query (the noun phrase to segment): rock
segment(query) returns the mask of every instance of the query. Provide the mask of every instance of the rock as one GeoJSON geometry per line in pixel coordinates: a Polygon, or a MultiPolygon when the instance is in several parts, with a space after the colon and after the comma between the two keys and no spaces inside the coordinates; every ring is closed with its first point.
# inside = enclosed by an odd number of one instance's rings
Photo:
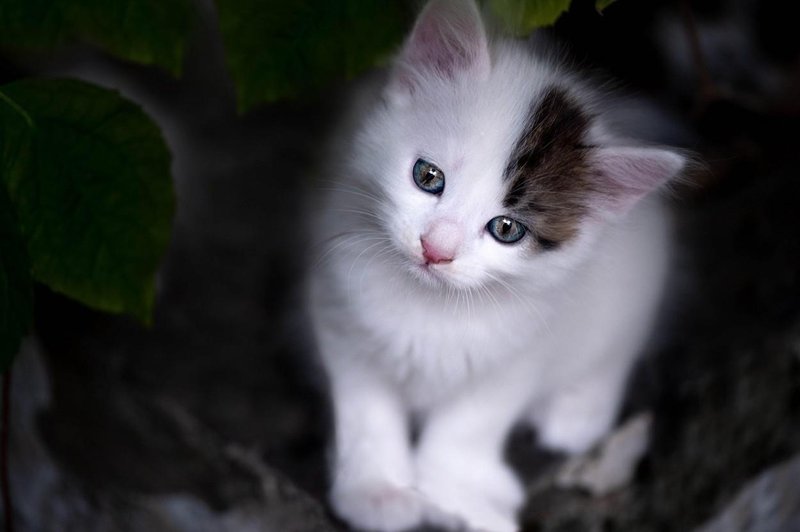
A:
{"type": "Polygon", "coordinates": [[[696,529],[696,532],[784,532],[800,530],[800,454],[794,458],[770,468],[745,485],[731,503],[722,510],[718,515],[702,526],[696,529]]]}
{"type": "MultiPolygon", "coordinates": [[[[90,487],[54,459],[38,434],[36,419],[50,401],[49,379],[41,359],[41,348],[35,340],[28,339],[14,366],[12,390],[10,469],[11,492],[14,500],[16,530],[27,532],[54,530],[69,532],[252,532],[276,531],[299,532],[323,532],[335,530],[318,502],[297,488],[287,479],[261,462],[259,457],[233,444],[226,445],[177,404],[163,405],[175,423],[176,429],[204,460],[215,463],[215,470],[226,472],[216,479],[220,485],[250,484],[251,497],[240,494],[225,510],[219,510],[197,496],[185,493],[154,495],[119,489],[104,490],[99,486],[90,487]]],[[[93,443],[87,440],[84,444],[91,449],[93,443]]]]}
{"type": "Polygon", "coordinates": [[[630,482],[634,475],[636,467],[646,451],[649,443],[649,433],[652,422],[652,415],[647,411],[632,418],[618,428],[603,441],[596,450],[585,456],[573,457],[566,462],[556,476],[555,483],[558,487],[584,489],[594,496],[602,496],[624,487],[630,482]]]}

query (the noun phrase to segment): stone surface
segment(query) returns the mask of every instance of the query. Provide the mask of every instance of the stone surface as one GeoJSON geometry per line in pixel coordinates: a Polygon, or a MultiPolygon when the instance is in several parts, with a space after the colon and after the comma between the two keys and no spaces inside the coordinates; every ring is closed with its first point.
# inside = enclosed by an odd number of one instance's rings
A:
{"type": "Polygon", "coordinates": [[[800,530],[800,491],[798,487],[800,476],[800,454],[790,460],[768,469],[746,484],[730,504],[724,508],[718,516],[698,529],[697,532],[726,532],[730,531],[751,532],[786,532],[800,530]]]}
{"type": "MultiPolygon", "coordinates": [[[[177,404],[162,404],[175,425],[175,432],[182,435],[187,445],[220,471],[218,478],[220,484],[239,485],[236,500],[225,509],[217,509],[199,497],[187,493],[147,494],[111,487],[95,486],[86,491],[81,475],[66,470],[55,461],[35,430],[35,421],[38,414],[50,406],[49,381],[39,345],[33,341],[27,341],[15,365],[14,374],[10,481],[15,502],[15,525],[20,531],[112,532],[162,531],[167,532],[243,532],[254,531],[323,532],[335,530],[320,503],[294,486],[291,481],[262,462],[260,457],[234,444],[225,444],[177,404]],[[243,494],[245,485],[249,494],[243,494]]],[[[91,454],[92,442],[88,440],[83,443],[91,454]]]]}
{"type": "Polygon", "coordinates": [[[555,483],[559,488],[587,490],[593,497],[602,497],[627,486],[633,478],[636,468],[649,447],[652,416],[649,412],[644,412],[626,421],[604,440],[597,449],[584,456],[574,457],[565,462],[556,475],[555,483]]]}

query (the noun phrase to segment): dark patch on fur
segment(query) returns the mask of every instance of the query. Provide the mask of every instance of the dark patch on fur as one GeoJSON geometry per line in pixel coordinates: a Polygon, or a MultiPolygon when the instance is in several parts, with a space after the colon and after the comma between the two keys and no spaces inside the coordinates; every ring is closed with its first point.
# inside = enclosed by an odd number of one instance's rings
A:
{"type": "Polygon", "coordinates": [[[514,149],[505,173],[505,179],[511,182],[503,204],[530,229],[542,249],[552,249],[575,236],[580,221],[586,211],[586,197],[591,190],[591,182],[588,178],[588,148],[583,142],[590,123],[590,116],[561,88],[553,86],[546,90],[543,97],[533,104],[527,126],[514,149]]]}

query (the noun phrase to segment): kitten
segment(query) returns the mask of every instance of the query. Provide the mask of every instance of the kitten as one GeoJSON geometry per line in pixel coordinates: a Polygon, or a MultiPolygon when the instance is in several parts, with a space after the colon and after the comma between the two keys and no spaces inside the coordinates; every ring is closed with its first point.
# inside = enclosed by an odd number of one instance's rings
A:
{"type": "Polygon", "coordinates": [[[665,148],[642,145],[615,132],[614,102],[545,57],[536,56],[521,42],[489,41],[474,0],[433,0],[424,8],[394,64],[378,98],[358,115],[354,134],[340,138],[339,161],[329,174],[334,182],[313,228],[320,254],[309,278],[310,311],[321,358],[329,376],[335,424],[331,501],[336,512],[356,528],[395,532],[427,522],[453,529],[516,530],[515,515],[523,500],[523,486],[503,460],[503,443],[515,422],[532,422],[543,445],[575,454],[589,450],[613,425],[627,375],[647,335],[662,291],[668,258],[669,226],[664,209],[651,193],[676,176],[685,165],[685,156],[665,148]],[[412,441],[410,422],[419,422],[419,437],[412,441]]]}

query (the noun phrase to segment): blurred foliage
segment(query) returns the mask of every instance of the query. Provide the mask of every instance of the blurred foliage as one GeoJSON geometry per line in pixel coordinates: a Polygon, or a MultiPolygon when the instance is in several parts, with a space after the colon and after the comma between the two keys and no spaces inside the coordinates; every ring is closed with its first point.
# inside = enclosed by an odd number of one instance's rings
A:
{"type": "Polygon", "coordinates": [[[26,149],[18,150],[18,156],[6,161],[5,181],[17,211],[21,229],[26,241],[34,279],[95,308],[111,312],[127,312],[145,321],[149,319],[153,298],[153,277],[168,239],[174,203],[169,171],[170,156],[158,128],[137,105],[121,98],[116,92],[73,80],[24,80],[0,87],[5,97],[26,112],[33,124],[26,149]]]}
{"type": "MultiPolygon", "coordinates": [[[[562,13],[569,9],[572,0],[486,0],[492,12],[504,25],[508,31],[516,35],[526,35],[537,28],[551,25],[555,23],[562,13]]],[[[595,5],[597,10],[602,11],[616,0],[596,0],[595,5]]]]}
{"type": "Polygon", "coordinates": [[[411,15],[402,2],[381,0],[295,0],[288,2],[281,0],[216,0],[228,65],[236,86],[240,111],[245,111],[262,102],[269,102],[319,89],[336,79],[350,78],[385,59],[401,40],[411,15]]]}
{"type": "MultiPolygon", "coordinates": [[[[0,372],[8,366],[32,320],[32,279],[99,310],[129,314],[149,323],[154,299],[154,277],[169,238],[174,202],[170,173],[170,156],[157,125],[136,105],[112,91],[81,82],[66,80],[19,80],[0,87],[0,372]]],[[[239,111],[247,111],[261,103],[318,91],[334,80],[348,79],[386,60],[401,41],[412,22],[412,0],[215,0],[228,67],[235,84],[239,111]]],[[[0,0],[0,48],[11,53],[51,53],[72,42],[91,44],[116,57],[144,65],[155,65],[179,76],[196,13],[191,0],[0,0]]],[[[485,0],[496,16],[518,35],[551,23],[569,6],[570,0],[485,0]]],[[[597,0],[598,10],[612,0],[597,0]]]]}
{"type": "Polygon", "coordinates": [[[59,292],[100,310],[128,313],[146,322],[150,320],[154,294],[154,274],[168,242],[174,205],[169,169],[171,158],[158,128],[138,106],[120,97],[116,92],[74,80],[24,80],[0,86],[0,148],[4,201],[12,200],[0,220],[0,233],[21,236],[28,254],[15,253],[12,238],[2,248],[2,264],[9,288],[1,295],[0,308],[9,309],[9,317],[0,314],[3,340],[0,344],[0,363],[12,355],[30,320],[31,308],[22,297],[29,292],[29,276],[59,292]]]}
{"type": "Polygon", "coordinates": [[[0,5],[0,43],[4,48],[39,51],[51,51],[66,43],[77,41],[93,44],[120,58],[142,64],[161,66],[176,75],[180,73],[186,45],[194,16],[191,0],[1,0],[0,5]]]}
{"type": "Polygon", "coordinates": [[[609,6],[617,0],[596,0],[595,5],[597,10],[601,12],[607,8],[609,6]]]}
{"type": "Polygon", "coordinates": [[[553,24],[561,14],[569,8],[571,0],[487,0],[492,11],[504,24],[510,31],[516,34],[524,34],[537,27],[545,26],[553,24]]]}
{"type": "MultiPolygon", "coordinates": [[[[239,111],[245,112],[262,103],[305,94],[325,87],[333,80],[349,79],[372,67],[382,64],[398,46],[411,24],[413,14],[408,2],[393,0],[296,0],[289,2],[278,0],[215,0],[219,11],[220,27],[225,47],[227,63],[236,87],[239,111]]],[[[571,4],[571,0],[485,0],[494,16],[514,35],[525,35],[539,27],[552,25],[571,4]]],[[[596,0],[596,8],[601,11],[615,0],[596,0]]]]}

